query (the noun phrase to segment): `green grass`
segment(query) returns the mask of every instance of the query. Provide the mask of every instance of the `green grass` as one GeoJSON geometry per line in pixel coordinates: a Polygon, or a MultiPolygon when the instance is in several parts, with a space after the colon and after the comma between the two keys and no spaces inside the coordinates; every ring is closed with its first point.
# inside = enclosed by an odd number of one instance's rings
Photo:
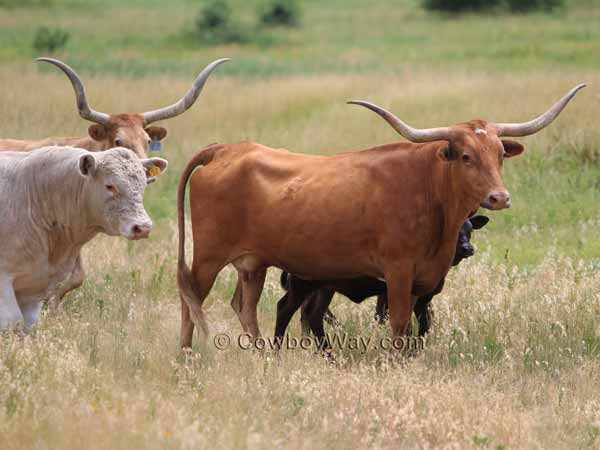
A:
{"type": "MultiPolygon", "coordinates": [[[[195,70],[201,62],[226,54],[237,62],[222,69],[226,74],[256,77],[319,73],[397,73],[416,66],[433,70],[524,71],[544,69],[558,71],[571,67],[594,69],[600,66],[597,55],[600,51],[600,5],[594,2],[572,0],[565,9],[551,14],[507,15],[465,15],[458,18],[424,12],[417,0],[399,0],[384,2],[367,2],[356,0],[304,1],[302,27],[291,29],[258,29],[251,44],[207,47],[193,37],[194,20],[200,8],[197,2],[185,0],[139,2],[62,1],[56,0],[50,10],[39,8],[18,8],[4,11],[0,19],[0,63],[26,62],[37,56],[30,46],[37,26],[50,25],[67,29],[71,34],[71,39],[61,56],[84,72],[110,73],[136,77],[170,73],[182,75],[195,70]]],[[[257,0],[248,1],[236,0],[231,2],[235,14],[250,27],[257,27],[257,0]]]]}

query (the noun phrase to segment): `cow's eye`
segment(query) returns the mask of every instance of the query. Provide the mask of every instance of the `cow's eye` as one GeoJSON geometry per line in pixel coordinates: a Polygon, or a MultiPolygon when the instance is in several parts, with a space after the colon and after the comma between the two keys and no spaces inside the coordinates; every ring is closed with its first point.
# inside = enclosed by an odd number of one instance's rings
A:
{"type": "Polygon", "coordinates": [[[472,162],[471,161],[471,157],[467,154],[463,154],[462,157],[462,161],[466,163],[472,162]]]}
{"type": "Polygon", "coordinates": [[[123,145],[123,141],[121,139],[117,138],[116,140],[115,138],[115,146],[120,147],[124,146],[123,145]]]}
{"type": "Polygon", "coordinates": [[[116,193],[116,187],[114,185],[110,184],[106,184],[105,186],[106,190],[114,194],[116,193]]]}

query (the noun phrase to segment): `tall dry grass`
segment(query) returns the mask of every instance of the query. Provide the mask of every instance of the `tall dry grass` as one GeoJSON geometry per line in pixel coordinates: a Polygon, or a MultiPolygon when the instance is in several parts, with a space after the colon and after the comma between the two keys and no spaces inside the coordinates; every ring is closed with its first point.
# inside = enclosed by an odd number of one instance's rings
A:
{"type": "MultiPolygon", "coordinates": [[[[515,202],[512,210],[493,214],[490,226],[473,236],[480,252],[451,273],[444,293],[434,301],[435,321],[424,351],[409,360],[394,360],[383,350],[337,350],[337,363],[331,364],[309,351],[284,351],[277,356],[236,349],[216,350],[210,340],[185,359],[178,353],[179,302],[175,281],[176,233],[173,202],[178,173],[194,150],[208,143],[248,139],[305,152],[332,153],[397,140],[392,130],[369,112],[343,104],[352,97],[378,102],[417,126],[437,126],[477,117],[506,121],[526,119],[543,110],[580,80],[598,84],[598,74],[581,72],[562,76],[534,73],[516,77],[490,74],[407,72],[399,76],[332,76],[248,81],[219,77],[217,70],[193,110],[165,124],[169,129],[165,155],[172,164],[164,179],[148,188],[145,201],[157,224],[150,241],[131,243],[111,237],[96,238],[83,252],[88,277],[83,287],[69,296],[61,313],[45,316],[36,332],[25,339],[9,336],[0,337],[0,445],[2,449],[43,448],[480,448],[594,448],[600,436],[599,353],[600,278],[598,274],[596,197],[589,185],[600,177],[594,152],[600,141],[594,122],[600,105],[592,87],[581,93],[550,129],[526,140],[527,154],[506,164],[505,176],[515,202]]],[[[83,134],[87,125],[76,116],[72,90],[63,76],[15,67],[0,72],[0,85],[11,86],[0,105],[0,136],[42,137],[53,134],[83,134]]],[[[148,109],[171,102],[187,89],[191,80],[166,78],[135,80],[85,77],[94,108],[114,112],[148,109]]],[[[228,304],[234,288],[235,273],[225,269],[207,300],[206,309],[212,333],[240,334],[240,327],[228,304]]],[[[359,306],[337,297],[332,307],[343,325],[335,332],[380,338],[389,332],[373,323],[373,300],[359,306]]],[[[260,326],[266,336],[272,334],[277,300],[281,294],[275,270],[271,270],[259,309],[260,326]]],[[[298,322],[292,322],[290,333],[299,336],[298,322]]]]}

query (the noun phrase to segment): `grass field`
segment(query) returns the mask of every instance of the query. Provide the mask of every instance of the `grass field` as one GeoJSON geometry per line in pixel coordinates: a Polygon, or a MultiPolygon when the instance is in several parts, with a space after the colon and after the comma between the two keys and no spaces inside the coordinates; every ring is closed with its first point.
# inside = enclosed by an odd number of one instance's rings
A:
{"type": "MultiPolygon", "coordinates": [[[[36,332],[28,338],[0,337],[0,449],[49,448],[251,448],[493,448],[597,448],[600,443],[600,271],[599,206],[600,202],[600,71],[600,5],[591,1],[572,1],[566,10],[551,15],[447,17],[427,14],[413,1],[366,2],[333,0],[304,2],[303,26],[289,32],[278,30],[248,46],[202,47],[190,38],[197,1],[141,2],[55,0],[53,8],[0,9],[0,86],[2,91],[0,137],[36,137],[85,133],[87,126],[76,114],[72,89],[62,74],[33,62],[32,30],[48,21],[71,30],[71,42],[57,56],[72,64],[84,78],[93,108],[113,112],[149,109],[172,102],[184,92],[197,72],[213,59],[228,56],[232,61],[216,70],[197,104],[185,115],[164,123],[170,129],[164,154],[170,163],[168,173],[146,191],[146,206],[157,225],[149,241],[133,243],[101,236],[84,249],[87,283],[68,297],[61,314],[45,316],[36,332]],[[344,102],[354,98],[377,102],[416,126],[440,126],[475,118],[517,122],[535,116],[580,81],[589,83],[550,128],[523,140],[527,153],[505,164],[504,179],[514,201],[511,210],[489,213],[490,225],[473,235],[478,254],[451,272],[444,293],[434,300],[435,320],[424,352],[400,362],[381,349],[338,350],[335,365],[308,351],[283,351],[278,357],[232,348],[219,352],[210,341],[185,359],[178,352],[179,302],[175,279],[176,244],[175,193],[180,171],[193,152],[208,143],[248,140],[308,153],[331,154],[397,140],[393,130],[374,115],[344,102]]],[[[212,334],[242,332],[229,303],[235,284],[235,271],[224,270],[205,305],[212,334]]],[[[373,323],[374,299],[357,307],[339,296],[332,305],[342,324],[337,333],[379,339],[390,331],[373,323]]],[[[258,311],[263,335],[272,335],[279,295],[278,271],[272,268],[258,311]]],[[[241,18],[250,22],[255,3],[236,0],[241,18]]],[[[299,337],[299,324],[294,320],[289,331],[299,337]]]]}

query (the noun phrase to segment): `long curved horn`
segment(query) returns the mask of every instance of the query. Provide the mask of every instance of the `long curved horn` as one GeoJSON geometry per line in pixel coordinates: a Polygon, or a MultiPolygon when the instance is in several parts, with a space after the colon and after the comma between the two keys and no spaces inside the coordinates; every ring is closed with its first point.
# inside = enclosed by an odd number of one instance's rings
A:
{"type": "Polygon", "coordinates": [[[541,130],[554,121],[571,99],[575,96],[578,91],[586,86],[586,84],[580,84],[572,89],[548,110],[545,113],[530,121],[522,123],[502,123],[494,124],[497,129],[497,135],[513,137],[526,136],[534,134],[541,130]]]}
{"type": "Polygon", "coordinates": [[[56,66],[64,72],[71,82],[76,95],[77,107],[80,115],[83,119],[103,125],[108,125],[110,121],[110,116],[107,114],[93,110],[89,106],[84,86],[78,74],[68,65],[56,59],[44,57],[36,58],[37,61],[47,62],[56,66]]]}
{"type": "Polygon", "coordinates": [[[377,113],[385,120],[401,135],[410,141],[417,143],[421,143],[442,140],[449,140],[451,135],[449,127],[434,128],[426,129],[417,129],[410,126],[388,111],[374,104],[363,101],[349,101],[348,104],[354,104],[363,106],[377,113]]]}
{"type": "Polygon", "coordinates": [[[146,124],[174,117],[183,113],[192,106],[200,94],[206,81],[215,68],[230,59],[224,58],[215,61],[208,65],[197,77],[189,91],[177,102],[169,106],[152,111],[142,113],[146,124]]]}

